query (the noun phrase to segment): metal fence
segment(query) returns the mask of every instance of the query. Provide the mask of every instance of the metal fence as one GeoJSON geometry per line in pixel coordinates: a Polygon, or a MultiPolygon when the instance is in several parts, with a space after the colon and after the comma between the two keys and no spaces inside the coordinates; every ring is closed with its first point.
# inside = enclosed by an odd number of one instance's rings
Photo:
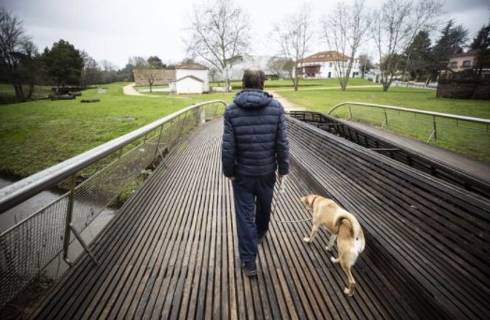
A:
{"type": "Polygon", "coordinates": [[[69,253],[70,243],[76,238],[89,254],[91,253],[80,234],[108,206],[123,202],[139,185],[159,161],[164,160],[165,155],[177,146],[182,139],[203,122],[223,114],[226,105],[225,101],[216,100],[190,106],[66,161],[45,170],[0,190],[0,214],[30,198],[40,192],[60,185],[70,190],[54,201],[4,232],[0,236],[0,309],[34,279],[55,259],[62,255],[67,264],[71,264],[73,259],[69,253]],[[89,178],[81,181],[80,177],[88,174],[89,178]]]}
{"type": "Polygon", "coordinates": [[[328,114],[340,118],[366,123],[388,129],[419,140],[437,145],[458,152],[470,155],[481,160],[490,161],[490,119],[472,117],[443,113],[386,105],[356,102],[342,102],[331,109],[328,114]]]}

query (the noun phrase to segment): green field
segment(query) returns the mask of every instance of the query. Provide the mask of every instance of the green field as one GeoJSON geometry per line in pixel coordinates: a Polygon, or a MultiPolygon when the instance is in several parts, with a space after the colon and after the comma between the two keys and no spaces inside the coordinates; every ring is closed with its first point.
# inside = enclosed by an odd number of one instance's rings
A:
{"type": "MultiPolygon", "coordinates": [[[[0,83],[0,104],[12,103],[15,102],[15,92],[13,87],[9,84],[4,83],[0,83]]],[[[52,93],[51,86],[39,86],[35,85],[31,99],[37,99],[46,97],[52,93]]],[[[28,87],[24,85],[23,89],[27,92],[28,91],[28,87]]]]}
{"type": "MultiPolygon", "coordinates": [[[[400,88],[394,87],[387,92],[383,92],[378,88],[357,88],[353,87],[344,92],[337,90],[326,90],[282,91],[281,95],[295,104],[306,107],[311,110],[328,113],[333,106],[343,101],[353,101],[377,103],[404,107],[490,119],[490,101],[435,98],[435,91],[423,89],[400,88]]],[[[438,137],[437,141],[431,140],[432,143],[483,161],[490,162],[490,134],[486,126],[464,122],[456,122],[455,120],[437,119],[438,137]]],[[[425,142],[430,135],[432,130],[432,117],[392,111],[387,111],[388,129],[425,142]]],[[[360,107],[352,107],[352,116],[354,120],[380,126],[386,127],[384,112],[378,109],[367,109],[360,107]]],[[[334,114],[343,118],[349,117],[348,107],[344,107],[337,110],[334,114]]]]}
{"type": "Polygon", "coordinates": [[[158,97],[125,96],[122,92],[122,87],[125,83],[105,85],[108,91],[104,94],[97,95],[96,89],[90,89],[83,92],[82,98],[100,97],[101,102],[97,103],[81,104],[79,96],[76,100],[60,101],[43,100],[0,106],[0,174],[17,178],[24,177],[62,161],[142,126],[165,115],[169,114],[193,103],[206,100],[220,99],[231,100],[231,94],[210,94],[193,96],[189,95],[183,96],[169,95],[158,97]]]}

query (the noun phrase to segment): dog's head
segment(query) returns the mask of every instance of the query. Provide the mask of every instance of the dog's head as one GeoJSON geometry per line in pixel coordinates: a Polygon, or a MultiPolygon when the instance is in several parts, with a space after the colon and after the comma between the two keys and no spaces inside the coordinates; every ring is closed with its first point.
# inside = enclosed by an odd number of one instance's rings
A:
{"type": "Polygon", "coordinates": [[[301,202],[308,208],[312,208],[313,203],[316,197],[317,199],[318,195],[312,194],[305,196],[300,198],[301,202]]]}

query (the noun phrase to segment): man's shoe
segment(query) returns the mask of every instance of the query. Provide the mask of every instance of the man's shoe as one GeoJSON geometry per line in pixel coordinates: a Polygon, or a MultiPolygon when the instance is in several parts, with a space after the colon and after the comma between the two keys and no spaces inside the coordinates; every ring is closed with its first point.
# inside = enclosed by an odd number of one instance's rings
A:
{"type": "Polygon", "coordinates": [[[255,262],[251,263],[243,263],[242,261],[242,266],[244,274],[248,277],[256,277],[257,275],[257,268],[255,262]]]}
{"type": "Polygon", "coordinates": [[[257,244],[260,245],[263,241],[266,235],[267,234],[261,234],[263,235],[258,235],[257,240],[257,244]]]}

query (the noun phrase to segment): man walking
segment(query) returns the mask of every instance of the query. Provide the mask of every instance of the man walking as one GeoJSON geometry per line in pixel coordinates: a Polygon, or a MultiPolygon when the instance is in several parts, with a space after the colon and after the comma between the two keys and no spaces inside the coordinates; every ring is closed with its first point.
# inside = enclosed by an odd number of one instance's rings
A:
{"type": "Polygon", "coordinates": [[[287,135],[287,127],[284,110],[280,103],[264,90],[265,72],[258,70],[245,70],[242,81],[242,90],[235,97],[233,103],[229,105],[224,115],[224,129],[222,149],[222,159],[224,175],[232,180],[234,195],[240,258],[245,274],[250,277],[256,276],[257,272],[256,262],[257,246],[265,236],[268,229],[274,185],[276,181],[276,170],[278,170],[280,182],[289,170],[289,149],[287,135]]]}

